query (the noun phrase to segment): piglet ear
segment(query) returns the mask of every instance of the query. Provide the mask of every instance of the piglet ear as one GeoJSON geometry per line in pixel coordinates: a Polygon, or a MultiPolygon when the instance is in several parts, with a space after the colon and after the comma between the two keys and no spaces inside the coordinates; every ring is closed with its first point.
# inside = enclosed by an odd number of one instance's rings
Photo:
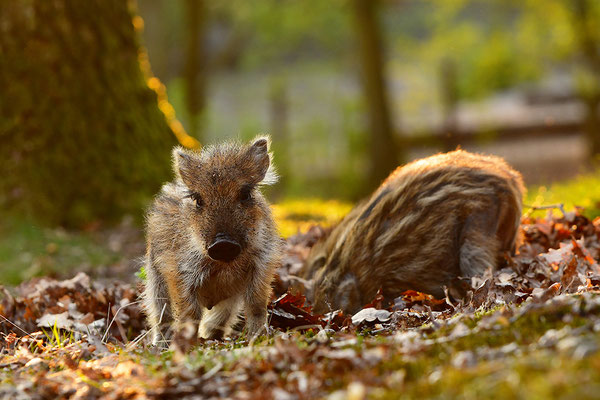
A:
{"type": "Polygon", "coordinates": [[[197,156],[179,146],[174,148],[172,154],[174,173],[183,181],[186,186],[190,187],[194,180],[194,176],[197,175],[200,164],[197,156]]]}
{"type": "Polygon", "coordinates": [[[250,159],[250,163],[252,164],[252,182],[258,184],[274,184],[278,179],[271,162],[271,156],[268,151],[270,141],[268,137],[263,136],[255,139],[250,146],[248,150],[248,155],[250,159]]]}

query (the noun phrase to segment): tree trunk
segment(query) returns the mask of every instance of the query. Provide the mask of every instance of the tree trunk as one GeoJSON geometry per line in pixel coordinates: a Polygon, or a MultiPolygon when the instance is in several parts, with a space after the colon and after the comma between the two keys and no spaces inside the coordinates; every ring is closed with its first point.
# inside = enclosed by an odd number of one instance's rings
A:
{"type": "Polygon", "coordinates": [[[595,164],[600,164],[600,112],[599,114],[600,106],[600,93],[594,93],[584,97],[584,102],[586,109],[586,114],[584,123],[584,127],[586,138],[588,145],[588,157],[591,162],[595,164]]]}
{"type": "Polygon", "coordinates": [[[600,100],[600,53],[598,40],[600,37],[597,33],[597,25],[598,21],[593,17],[591,9],[592,5],[589,0],[574,0],[574,9],[572,21],[583,59],[590,72],[593,82],[589,87],[583,88],[581,95],[585,104],[587,113],[584,126],[586,136],[588,143],[588,155],[590,160],[596,163],[600,162],[600,116],[599,112],[600,100]]]}
{"type": "Polygon", "coordinates": [[[290,146],[289,137],[289,104],[287,82],[285,77],[280,76],[270,80],[269,103],[270,125],[271,126],[270,133],[273,140],[272,149],[276,158],[275,162],[280,178],[279,183],[269,190],[270,197],[276,199],[284,193],[290,172],[289,164],[289,150],[290,146]]]}
{"type": "Polygon", "coordinates": [[[149,67],[145,53],[138,43],[137,31],[144,25],[140,17],[134,17],[131,2],[120,0],[13,0],[0,3],[0,85],[4,93],[0,97],[0,202],[48,223],[76,226],[98,219],[115,219],[126,213],[140,215],[143,205],[170,176],[170,150],[178,137],[183,144],[193,146],[198,143],[185,134],[166,99],[164,88],[157,79],[149,77],[149,67]]]}
{"type": "Polygon", "coordinates": [[[458,123],[457,118],[457,112],[458,94],[456,70],[456,66],[453,60],[446,58],[440,63],[440,88],[442,105],[443,119],[443,137],[442,139],[444,151],[450,151],[455,150],[460,143],[458,143],[455,136],[457,132],[458,123]]]}
{"type": "Polygon", "coordinates": [[[376,15],[378,3],[376,0],[352,0],[352,4],[357,38],[359,46],[359,56],[362,69],[362,78],[364,90],[364,95],[368,112],[369,125],[370,169],[368,185],[370,189],[381,182],[403,159],[394,140],[393,125],[391,120],[384,78],[383,51],[376,15]]]}
{"type": "Polygon", "coordinates": [[[191,134],[202,141],[202,123],[204,115],[206,91],[207,59],[204,36],[206,16],[206,9],[203,0],[186,0],[185,4],[186,8],[187,27],[186,38],[187,42],[186,51],[186,58],[184,75],[186,80],[186,104],[189,123],[188,128],[191,134]]]}

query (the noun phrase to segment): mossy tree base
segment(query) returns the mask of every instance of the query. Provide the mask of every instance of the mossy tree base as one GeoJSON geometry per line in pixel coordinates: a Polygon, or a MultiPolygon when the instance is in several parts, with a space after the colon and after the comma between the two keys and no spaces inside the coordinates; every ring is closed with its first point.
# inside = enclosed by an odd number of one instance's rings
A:
{"type": "Polygon", "coordinates": [[[157,93],[148,87],[147,75],[139,66],[145,55],[138,45],[136,28],[142,25],[141,19],[134,17],[131,2],[119,0],[98,0],[79,2],[64,0],[14,0],[0,3],[0,85],[4,93],[0,97],[0,201],[19,211],[31,215],[45,223],[77,226],[95,220],[115,219],[126,213],[140,214],[143,202],[150,197],[169,176],[169,150],[176,142],[173,130],[159,107],[157,93]]]}

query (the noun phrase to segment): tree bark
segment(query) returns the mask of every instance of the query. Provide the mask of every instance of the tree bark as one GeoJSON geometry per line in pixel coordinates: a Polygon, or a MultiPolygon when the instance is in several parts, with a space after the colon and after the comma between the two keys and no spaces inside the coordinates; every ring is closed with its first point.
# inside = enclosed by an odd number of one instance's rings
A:
{"type": "Polygon", "coordinates": [[[591,87],[584,89],[582,95],[583,100],[586,107],[586,115],[584,124],[586,137],[588,142],[588,155],[590,160],[596,163],[600,161],[600,54],[598,39],[600,36],[596,33],[597,23],[590,9],[591,5],[589,0],[574,0],[574,9],[572,21],[583,59],[589,70],[594,81],[591,87]]]}
{"type": "Polygon", "coordinates": [[[203,141],[202,128],[202,123],[206,101],[205,102],[206,93],[207,57],[204,36],[206,21],[206,8],[203,0],[186,0],[185,4],[186,8],[187,28],[186,38],[187,42],[186,51],[186,58],[184,75],[186,80],[186,104],[189,123],[188,127],[190,134],[203,141]]]}
{"type": "Polygon", "coordinates": [[[279,182],[269,191],[269,195],[273,198],[278,198],[284,193],[290,171],[289,162],[289,150],[290,146],[289,135],[289,105],[287,81],[285,77],[280,76],[271,79],[270,84],[269,98],[270,124],[271,127],[270,132],[273,140],[272,149],[275,156],[277,169],[280,176],[279,182]]]}
{"type": "Polygon", "coordinates": [[[369,189],[379,184],[404,158],[400,152],[395,140],[388,102],[384,78],[384,68],[382,42],[376,15],[378,4],[377,0],[352,0],[355,28],[358,43],[359,57],[362,71],[361,75],[363,84],[365,101],[368,110],[369,130],[369,150],[370,154],[369,189]]]}
{"type": "Polygon", "coordinates": [[[170,176],[170,150],[178,137],[182,143],[192,146],[198,144],[187,135],[176,120],[159,81],[149,75],[149,67],[145,53],[139,46],[137,32],[144,25],[140,18],[134,16],[133,3],[121,0],[12,0],[0,2],[0,85],[3,91],[0,104],[0,202],[47,223],[78,226],[97,219],[115,219],[126,213],[141,215],[142,206],[170,176]]]}
{"type": "Polygon", "coordinates": [[[457,132],[458,125],[457,116],[458,90],[457,85],[456,66],[453,60],[446,58],[440,63],[440,91],[442,103],[443,121],[443,151],[454,151],[459,144],[455,136],[457,132]]]}

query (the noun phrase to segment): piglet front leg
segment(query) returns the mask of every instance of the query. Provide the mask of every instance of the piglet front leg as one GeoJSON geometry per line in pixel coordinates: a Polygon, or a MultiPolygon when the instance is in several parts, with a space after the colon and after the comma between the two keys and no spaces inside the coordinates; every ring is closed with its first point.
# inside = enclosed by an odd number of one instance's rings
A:
{"type": "Polygon", "coordinates": [[[251,280],[244,296],[246,322],[246,326],[249,338],[255,338],[267,332],[267,308],[271,295],[272,289],[270,283],[272,280],[272,268],[269,268],[265,271],[257,271],[251,280]]]}

